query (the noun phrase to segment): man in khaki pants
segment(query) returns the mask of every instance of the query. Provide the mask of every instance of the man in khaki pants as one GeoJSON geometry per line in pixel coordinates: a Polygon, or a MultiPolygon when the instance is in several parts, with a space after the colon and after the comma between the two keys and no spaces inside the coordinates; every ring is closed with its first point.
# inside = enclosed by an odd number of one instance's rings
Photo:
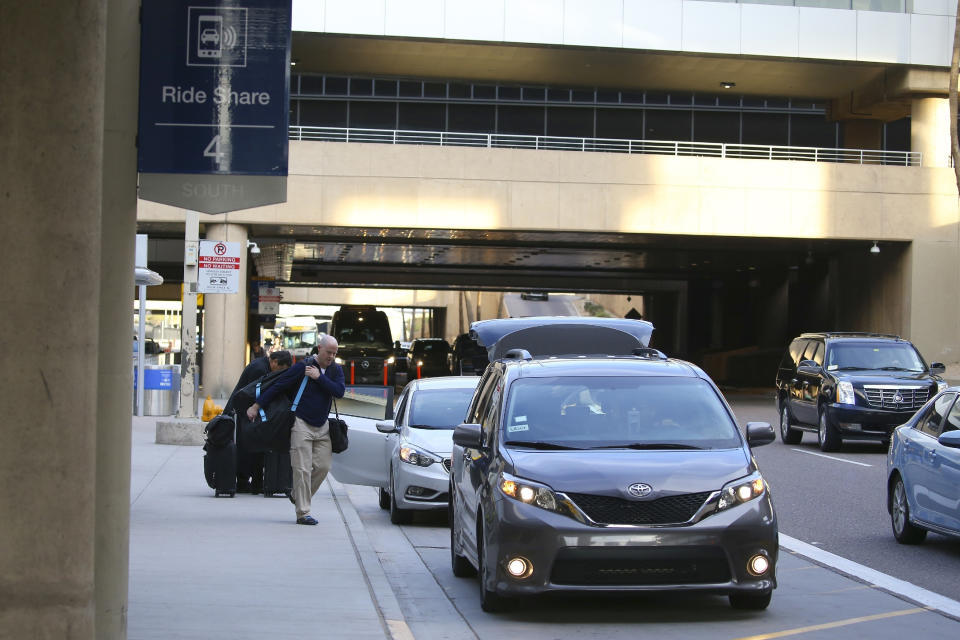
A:
{"type": "Polygon", "coordinates": [[[312,497],[320,487],[330,468],[332,459],[332,450],[328,424],[328,418],[333,398],[342,398],[345,390],[343,369],[334,362],[339,343],[330,335],[322,337],[318,345],[318,353],[293,365],[259,396],[256,401],[247,411],[248,418],[252,421],[261,406],[267,406],[278,393],[297,394],[301,384],[305,382],[295,413],[295,420],[291,430],[290,447],[291,465],[293,473],[293,488],[291,500],[296,506],[296,524],[317,525],[317,520],[310,515],[312,497]]]}

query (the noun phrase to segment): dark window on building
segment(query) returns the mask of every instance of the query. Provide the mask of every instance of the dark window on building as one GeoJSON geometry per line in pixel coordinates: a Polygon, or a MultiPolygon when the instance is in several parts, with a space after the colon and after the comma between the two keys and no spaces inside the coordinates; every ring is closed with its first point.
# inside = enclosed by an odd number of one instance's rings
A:
{"type": "Polygon", "coordinates": [[[646,92],[645,97],[645,103],[653,105],[667,105],[669,102],[669,94],[660,92],[646,92]]]}
{"type": "Polygon", "coordinates": [[[574,108],[552,107],[547,109],[547,136],[594,138],[594,108],[574,108]]]}
{"type": "Polygon", "coordinates": [[[684,93],[672,93],[669,95],[670,105],[682,105],[686,106],[691,104],[693,98],[692,94],[684,93]]]}
{"type": "Polygon", "coordinates": [[[304,126],[331,127],[343,128],[348,126],[347,111],[347,101],[327,101],[299,100],[300,120],[299,125],[304,126]]]}
{"type": "Polygon", "coordinates": [[[755,108],[761,108],[765,106],[765,101],[763,98],[747,97],[742,97],[742,106],[746,107],[755,108]]]}
{"type": "Polygon", "coordinates": [[[454,83],[450,83],[448,87],[448,97],[455,99],[469,99],[471,96],[471,86],[468,84],[454,83]]]}
{"type": "Polygon", "coordinates": [[[498,123],[497,132],[506,133],[532,135],[544,135],[544,109],[540,107],[506,106],[498,106],[498,123]]]}
{"type": "Polygon", "coordinates": [[[791,99],[791,107],[795,109],[812,109],[816,106],[812,101],[800,99],[791,99]]]}
{"type": "Polygon", "coordinates": [[[595,92],[592,90],[588,90],[576,89],[572,91],[572,98],[574,102],[591,102],[591,103],[595,101],[595,92]]]}
{"type": "Polygon", "coordinates": [[[784,98],[766,98],[766,104],[767,108],[772,108],[785,109],[789,107],[789,100],[784,98]]]}
{"type": "Polygon", "coordinates": [[[546,96],[546,91],[544,88],[524,87],[523,90],[523,100],[528,101],[544,101],[546,96]]]}
{"type": "Polygon", "coordinates": [[[620,91],[621,99],[621,103],[639,104],[643,104],[644,100],[644,93],[641,91],[620,91]]]}
{"type": "Polygon", "coordinates": [[[422,104],[401,102],[398,106],[399,129],[434,131],[443,131],[446,127],[446,105],[435,103],[422,104]]]}
{"type": "Polygon", "coordinates": [[[712,111],[698,111],[693,114],[694,129],[693,140],[700,142],[710,142],[734,144],[739,143],[740,129],[740,112],[712,111]]]}
{"type": "Polygon", "coordinates": [[[694,96],[694,104],[704,106],[713,106],[717,104],[717,96],[714,95],[698,94],[694,96]]]}
{"type": "Polygon", "coordinates": [[[396,102],[365,102],[351,101],[350,106],[350,128],[396,129],[396,102]]]}
{"type": "Polygon", "coordinates": [[[644,138],[652,140],[683,141],[691,141],[691,112],[684,110],[647,110],[646,115],[646,124],[644,138]]]}
{"type": "Polygon", "coordinates": [[[422,83],[417,81],[399,81],[399,95],[402,97],[421,97],[422,93],[422,83]]]}
{"type": "Polygon", "coordinates": [[[625,139],[643,139],[643,111],[631,109],[596,109],[596,137],[602,138],[625,139]]]}
{"type": "Polygon", "coordinates": [[[549,101],[560,102],[570,102],[570,91],[567,89],[556,89],[552,88],[548,89],[547,98],[549,101]]]}
{"type": "Polygon", "coordinates": [[[911,121],[909,117],[906,117],[892,122],[885,123],[885,149],[891,151],[911,151],[911,121]]]}
{"type": "Polygon", "coordinates": [[[521,91],[520,87],[499,86],[498,89],[498,98],[501,100],[521,100],[521,91]]]}
{"type": "Polygon", "coordinates": [[[620,99],[620,91],[602,90],[597,90],[597,101],[603,103],[619,103],[620,99]]]}
{"type": "Polygon", "coordinates": [[[834,148],[838,147],[836,122],[829,121],[822,115],[810,115],[790,114],[790,145],[794,146],[834,148]]]}
{"type": "Polygon", "coordinates": [[[757,145],[789,145],[788,132],[788,116],[784,114],[773,114],[767,113],[745,112],[742,116],[742,143],[757,145]]]}
{"type": "Polygon", "coordinates": [[[446,98],[446,83],[432,82],[424,82],[424,96],[431,98],[446,98]]]}
{"type": "Polygon", "coordinates": [[[496,109],[495,105],[449,104],[448,109],[448,130],[455,132],[474,132],[489,133],[495,131],[496,115],[496,109]]]}
{"type": "Polygon", "coordinates": [[[391,97],[397,97],[398,83],[394,80],[377,79],[375,82],[375,86],[374,91],[376,96],[391,97]]]}
{"type": "Polygon", "coordinates": [[[473,95],[474,99],[492,100],[496,98],[496,87],[487,85],[473,85],[473,95]]]}
{"type": "Polygon", "coordinates": [[[373,80],[364,78],[351,78],[350,83],[350,94],[354,96],[368,96],[373,94],[373,80]]]}
{"type": "Polygon", "coordinates": [[[346,95],[348,92],[348,78],[340,77],[327,76],[325,80],[325,93],[328,95],[346,95]]]}
{"type": "Polygon", "coordinates": [[[323,95],[323,76],[315,75],[300,75],[300,83],[299,90],[301,94],[308,95],[323,95]]]}
{"type": "Polygon", "coordinates": [[[739,107],[741,103],[741,96],[735,95],[726,94],[717,96],[717,103],[719,106],[734,107],[739,107]]]}

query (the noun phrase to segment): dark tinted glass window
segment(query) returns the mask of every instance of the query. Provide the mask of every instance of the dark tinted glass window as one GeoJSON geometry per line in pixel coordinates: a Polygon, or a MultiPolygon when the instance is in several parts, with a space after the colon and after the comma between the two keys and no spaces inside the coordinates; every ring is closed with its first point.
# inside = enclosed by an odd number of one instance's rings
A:
{"type": "Polygon", "coordinates": [[[596,136],[602,138],[631,139],[643,139],[643,114],[642,110],[624,109],[596,109],[596,116],[597,120],[596,127],[596,136]]]}
{"type": "Polygon", "coordinates": [[[521,89],[518,87],[512,87],[502,86],[498,88],[498,97],[502,100],[521,100],[521,89]]]}
{"type": "Polygon", "coordinates": [[[942,430],[944,419],[952,404],[955,398],[955,394],[948,393],[942,395],[936,400],[926,416],[921,421],[920,426],[920,430],[934,437],[938,437],[942,430]]]}
{"type": "Polygon", "coordinates": [[[944,432],[960,429],[960,403],[955,404],[947,417],[942,430],[944,432]]]}
{"type": "Polygon", "coordinates": [[[593,90],[572,90],[572,100],[576,102],[595,102],[595,94],[593,90]]]}
{"type": "Polygon", "coordinates": [[[677,141],[689,141],[691,137],[692,112],[683,110],[647,110],[646,115],[645,138],[652,140],[677,141]]]}
{"type": "Polygon", "coordinates": [[[594,110],[585,108],[572,108],[554,107],[547,109],[547,135],[554,136],[585,137],[594,137],[593,122],[594,110]]]}
{"type": "Polygon", "coordinates": [[[403,129],[437,131],[445,131],[446,121],[446,105],[433,103],[423,104],[402,102],[398,104],[399,118],[398,128],[403,129]]]}
{"type": "Polygon", "coordinates": [[[347,111],[347,101],[320,101],[300,100],[300,126],[337,127],[342,128],[348,126],[347,111]]]}
{"type": "Polygon", "coordinates": [[[524,87],[522,95],[523,100],[537,101],[541,101],[545,100],[546,94],[546,90],[543,88],[538,88],[524,87]]]}
{"type": "Polygon", "coordinates": [[[712,111],[693,112],[694,132],[693,139],[697,141],[727,143],[738,143],[740,131],[740,114],[736,112],[712,111]]]}
{"type": "Polygon", "coordinates": [[[773,114],[767,113],[745,112],[742,116],[742,143],[760,145],[787,145],[789,141],[788,136],[788,116],[784,114],[773,114]]]}
{"type": "Polygon", "coordinates": [[[450,98],[467,99],[471,97],[471,86],[467,84],[451,83],[448,87],[448,95],[450,98]]]}
{"type": "Polygon", "coordinates": [[[396,129],[396,104],[392,102],[388,103],[376,102],[350,102],[350,127],[357,128],[396,129]]]}
{"type": "Polygon", "coordinates": [[[300,75],[300,85],[299,89],[301,94],[312,95],[321,95],[323,92],[323,76],[311,75],[300,75]]]}
{"type": "Polygon", "coordinates": [[[717,104],[717,96],[713,95],[704,95],[698,94],[694,96],[694,104],[699,105],[708,106],[712,106],[717,104]]]}
{"type": "Polygon", "coordinates": [[[638,104],[642,104],[644,101],[644,93],[639,91],[622,91],[620,95],[621,95],[621,102],[625,103],[638,104]]]}
{"type": "Polygon", "coordinates": [[[325,93],[329,95],[346,95],[348,90],[348,79],[344,77],[339,77],[327,76],[325,79],[325,93]]]}
{"type": "Polygon", "coordinates": [[[717,97],[717,102],[719,106],[730,106],[735,107],[740,106],[741,102],[741,96],[728,94],[724,94],[717,97]]]}
{"type": "Polygon", "coordinates": [[[473,85],[473,97],[476,99],[496,99],[496,87],[487,85],[473,85]]]}
{"type": "Polygon", "coordinates": [[[893,151],[907,151],[911,150],[910,142],[911,134],[911,119],[908,117],[885,124],[885,149],[893,151]]]}
{"type": "Polygon", "coordinates": [[[496,107],[492,105],[450,104],[448,108],[448,130],[452,131],[489,133],[495,131],[496,107]]]}
{"type": "Polygon", "coordinates": [[[794,364],[798,363],[802,355],[807,344],[807,340],[794,340],[789,347],[789,352],[794,364]]]}
{"type": "Polygon", "coordinates": [[[647,104],[658,105],[667,105],[669,101],[669,94],[660,92],[654,92],[648,91],[645,95],[645,101],[647,104]]]}
{"type": "Polygon", "coordinates": [[[551,101],[555,101],[568,102],[570,99],[570,91],[566,89],[548,89],[547,95],[547,99],[551,101]]]}
{"type": "Polygon", "coordinates": [[[690,105],[693,97],[692,94],[680,93],[671,93],[669,97],[671,105],[690,105]]]}
{"type": "Polygon", "coordinates": [[[837,147],[837,128],[835,122],[827,121],[823,115],[808,115],[790,114],[790,144],[794,146],[821,147],[833,148],[837,147]]]}
{"type": "Polygon", "coordinates": [[[389,80],[377,79],[375,82],[375,96],[393,97],[397,96],[398,88],[398,83],[394,80],[389,80]]]}
{"type": "Polygon", "coordinates": [[[597,93],[597,101],[605,103],[618,103],[620,100],[620,95],[618,91],[598,90],[597,93]]]}
{"type": "Polygon", "coordinates": [[[422,92],[422,83],[414,81],[399,81],[399,95],[402,97],[420,97],[422,92]]]}
{"type": "Polygon", "coordinates": [[[500,106],[498,110],[498,132],[531,135],[544,135],[544,109],[540,107],[500,106]]]}
{"type": "Polygon", "coordinates": [[[446,83],[430,82],[424,82],[424,96],[434,98],[442,98],[446,97],[446,83]]]}
{"type": "Polygon", "coordinates": [[[373,91],[373,79],[357,78],[352,78],[350,81],[350,91],[351,95],[364,96],[372,95],[373,91]]]}

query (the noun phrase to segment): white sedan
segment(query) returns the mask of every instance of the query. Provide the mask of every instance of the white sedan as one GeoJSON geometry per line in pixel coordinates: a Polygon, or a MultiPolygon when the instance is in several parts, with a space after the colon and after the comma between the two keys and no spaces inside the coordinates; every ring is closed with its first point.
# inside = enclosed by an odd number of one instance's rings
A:
{"type": "Polygon", "coordinates": [[[407,384],[397,402],[394,420],[376,420],[348,417],[350,445],[346,452],[335,455],[331,472],[339,482],[379,487],[381,508],[390,511],[391,523],[400,524],[411,522],[414,510],[446,509],[448,504],[449,473],[453,429],[464,420],[467,408],[480,380],[478,376],[449,376],[414,380],[407,384]]]}

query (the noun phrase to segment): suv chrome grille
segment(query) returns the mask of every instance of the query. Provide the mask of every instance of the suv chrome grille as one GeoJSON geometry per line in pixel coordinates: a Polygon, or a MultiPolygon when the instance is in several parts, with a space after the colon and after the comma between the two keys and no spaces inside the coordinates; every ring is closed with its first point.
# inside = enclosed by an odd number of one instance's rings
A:
{"type": "Polygon", "coordinates": [[[894,410],[916,410],[925,404],[929,397],[929,389],[925,387],[902,387],[894,385],[864,385],[864,391],[869,405],[876,408],[894,410]]]}
{"type": "Polygon", "coordinates": [[[450,458],[444,458],[442,461],[442,465],[446,472],[450,474],[452,463],[452,459],[450,458]]]}
{"type": "Polygon", "coordinates": [[[569,498],[595,522],[601,524],[628,525],[657,525],[685,523],[692,518],[711,494],[711,492],[676,495],[648,501],[635,501],[614,497],[588,494],[568,493],[569,498]]]}

